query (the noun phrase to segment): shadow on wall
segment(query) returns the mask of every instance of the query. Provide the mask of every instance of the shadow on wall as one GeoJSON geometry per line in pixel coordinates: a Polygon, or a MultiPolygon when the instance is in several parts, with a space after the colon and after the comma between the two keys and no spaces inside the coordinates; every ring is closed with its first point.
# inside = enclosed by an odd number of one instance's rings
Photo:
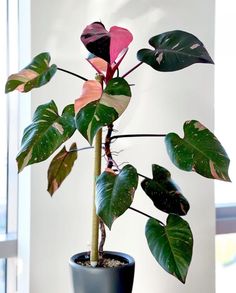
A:
{"type": "MultiPolygon", "coordinates": [[[[144,29],[148,23],[152,23],[154,25],[165,26],[167,30],[172,29],[176,29],[176,23],[180,24],[179,25],[179,29],[183,29],[187,26],[188,27],[193,25],[197,28],[201,27],[201,22],[195,20],[200,16],[205,13],[209,13],[209,10],[207,6],[211,7],[211,3],[204,3],[207,2],[202,0],[196,1],[192,1],[184,0],[180,1],[172,0],[147,0],[149,1],[143,0],[136,1],[132,0],[123,0],[118,3],[115,8],[112,8],[112,14],[111,18],[113,23],[121,22],[121,19],[132,19],[133,22],[136,19],[144,18],[144,29]],[[206,8],[203,12],[202,10],[202,5],[198,2],[202,2],[206,8]],[[193,9],[196,13],[194,15],[192,14],[193,9]],[[175,4],[179,1],[178,5],[175,4]],[[191,13],[187,13],[189,10],[191,13]]],[[[155,33],[156,34],[158,26],[154,26],[155,33]]],[[[108,1],[103,1],[104,3],[108,1]]],[[[214,11],[211,12],[214,14],[214,11]]]]}
{"type": "MultiPolygon", "coordinates": [[[[85,25],[91,22],[100,20],[108,27],[115,24],[120,25],[124,25],[132,30],[137,24],[135,20],[139,20],[139,23],[145,23],[142,27],[138,27],[139,36],[146,32],[151,36],[154,33],[162,32],[161,26],[168,30],[179,28],[184,30],[186,26],[193,26],[192,32],[195,33],[194,28],[199,32],[199,26],[201,26],[201,22],[196,21],[196,17],[205,13],[209,13],[209,9],[202,11],[199,2],[204,0],[194,1],[183,0],[176,6],[176,0],[138,0],[124,0],[116,1],[111,4],[110,0],[102,0],[80,1],[75,0],[61,1],[60,6],[56,0],[51,0],[47,9],[54,12],[45,21],[45,17],[40,17],[40,12],[45,10],[44,0],[32,7],[33,14],[32,17],[37,19],[37,25],[33,29],[34,32],[38,32],[34,35],[38,39],[37,43],[42,45],[42,51],[46,48],[61,47],[61,54],[66,55],[65,51],[69,56],[68,47],[71,43],[82,48],[79,40],[80,34],[85,25]],[[194,8],[195,14],[187,13],[188,10],[192,12],[194,8]],[[75,28],[75,20],[77,19],[78,26],[75,28]],[[63,40],[59,39],[63,34],[63,40]],[[69,26],[71,29],[67,30],[69,26]],[[176,22],[178,25],[176,28],[176,22]]],[[[205,6],[210,5],[210,3],[205,3],[205,6]]],[[[62,56],[57,56],[61,58],[62,56]]]]}

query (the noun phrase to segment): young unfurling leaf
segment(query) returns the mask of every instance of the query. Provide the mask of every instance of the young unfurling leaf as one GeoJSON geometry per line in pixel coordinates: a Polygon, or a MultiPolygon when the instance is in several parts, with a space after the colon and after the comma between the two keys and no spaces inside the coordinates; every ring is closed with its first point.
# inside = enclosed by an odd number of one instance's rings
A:
{"type": "Polygon", "coordinates": [[[133,38],[132,34],[126,29],[121,27],[116,26],[112,26],[108,32],[104,25],[100,22],[94,22],[86,27],[83,32],[81,36],[82,41],[88,50],[90,52],[96,56],[101,58],[108,62],[111,66],[120,54],[127,49],[129,45],[133,38]]]}

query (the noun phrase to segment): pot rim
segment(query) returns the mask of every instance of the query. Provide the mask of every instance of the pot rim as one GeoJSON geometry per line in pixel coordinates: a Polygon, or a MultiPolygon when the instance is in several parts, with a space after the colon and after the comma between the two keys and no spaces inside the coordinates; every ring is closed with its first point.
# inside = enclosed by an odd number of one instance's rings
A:
{"type": "Polygon", "coordinates": [[[135,261],[133,257],[127,254],[122,252],[110,251],[104,251],[104,255],[112,256],[116,256],[124,259],[127,263],[118,267],[110,267],[112,268],[106,267],[107,268],[101,267],[94,267],[84,266],[76,263],[75,260],[78,258],[88,254],[87,250],[86,252],[81,252],[74,255],[70,258],[69,262],[70,266],[74,268],[75,270],[76,268],[79,269],[91,270],[119,270],[125,267],[130,267],[135,265],[135,261]]]}

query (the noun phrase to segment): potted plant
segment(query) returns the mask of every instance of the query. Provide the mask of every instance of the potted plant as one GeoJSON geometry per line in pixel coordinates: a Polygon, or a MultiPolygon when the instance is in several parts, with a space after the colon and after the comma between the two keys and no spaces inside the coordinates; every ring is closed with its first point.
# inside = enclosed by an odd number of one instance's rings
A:
{"type": "MultiPolygon", "coordinates": [[[[124,134],[114,135],[113,124],[127,108],[131,97],[131,85],[126,81],[126,77],[144,63],[158,71],[167,72],[180,70],[195,63],[214,63],[201,41],[190,33],[178,30],[166,32],[152,37],[148,42],[153,48],[141,49],[137,52],[138,64],[122,75],[118,68],[125,57],[133,37],[127,29],[114,26],[108,31],[101,22],[93,22],[82,31],[81,40],[89,51],[88,62],[94,69],[96,73],[95,79],[91,80],[50,63],[50,54],[42,53],[36,56],[29,65],[16,74],[9,76],[6,86],[6,93],[15,90],[26,92],[47,84],[58,70],[74,75],[84,81],[81,96],[65,108],[60,116],[54,100],[37,107],[32,122],[24,131],[21,148],[17,156],[18,169],[20,173],[26,166],[46,160],[78,130],[88,142],[88,148],[94,148],[94,192],[91,251],[77,254],[70,259],[74,280],[74,292],[95,292],[112,293],[131,292],[134,272],[134,259],[124,253],[104,252],[103,247],[105,240],[105,226],[111,229],[113,222],[127,210],[131,209],[148,217],[145,233],[149,249],[159,264],[168,272],[184,283],[192,257],[193,237],[189,224],[182,217],[186,215],[190,207],[187,200],[173,180],[169,171],[163,167],[156,164],[152,165],[153,179],[141,174],[130,163],[120,168],[114,159],[111,144],[116,138],[160,136],[164,136],[167,152],[173,164],[182,170],[195,172],[207,178],[230,181],[228,173],[229,159],[224,149],[214,134],[198,121],[192,120],[184,122],[184,138],[174,133],[162,134],[124,134]],[[165,223],[154,217],[135,209],[131,206],[140,178],[143,191],[152,201],[155,207],[168,215],[165,223]],[[101,171],[101,160],[103,154],[107,165],[101,171]],[[100,227],[100,245],[99,242],[99,225],[100,227]]],[[[52,158],[48,171],[48,191],[52,196],[71,171],[78,152],[85,148],[78,148],[76,143],[72,143],[68,151],[65,146],[52,158]]]]}

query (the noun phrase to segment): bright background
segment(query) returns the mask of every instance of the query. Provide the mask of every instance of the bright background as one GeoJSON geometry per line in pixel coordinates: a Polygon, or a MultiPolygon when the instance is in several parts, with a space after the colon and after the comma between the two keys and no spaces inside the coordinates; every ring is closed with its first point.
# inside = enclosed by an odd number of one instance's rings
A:
{"type": "MultiPolygon", "coordinates": [[[[215,29],[216,33],[215,44],[215,125],[215,131],[224,143],[224,145],[231,160],[230,167],[230,175],[232,182],[231,184],[225,184],[222,182],[216,182],[215,186],[216,202],[217,206],[222,206],[224,207],[236,205],[236,141],[234,137],[235,127],[234,116],[235,118],[235,71],[236,61],[234,55],[234,50],[228,49],[225,55],[227,41],[230,45],[230,48],[235,48],[236,44],[236,40],[233,36],[235,32],[235,17],[234,12],[236,8],[235,1],[229,0],[224,1],[216,0],[216,16],[215,29]]],[[[230,293],[236,292],[235,278],[236,272],[236,233],[231,234],[216,235],[216,292],[221,293],[225,292],[230,293]]]]}
{"type": "MultiPolygon", "coordinates": [[[[79,1],[73,0],[61,1],[31,0],[32,24],[31,28],[32,42],[32,56],[44,51],[49,51],[54,62],[59,66],[93,78],[94,73],[83,59],[88,55],[79,38],[83,28],[93,21],[101,20],[108,28],[113,25],[127,27],[135,37],[121,69],[122,73],[137,63],[135,56],[137,50],[148,46],[148,39],[152,36],[169,30],[180,29],[188,31],[196,35],[203,41],[211,55],[213,55],[214,25],[214,1],[187,1],[161,0],[119,1],[112,2],[107,0],[79,1]]],[[[144,234],[146,219],[129,211],[115,223],[112,232],[108,234],[106,249],[128,252],[136,258],[136,273],[133,293],[153,292],[195,293],[203,292],[214,293],[214,269],[215,212],[212,181],[202,178],[198,175],[182,172],[173,166],[168,159],[162,139],[148,139],[134,140],[121,140],[114,144],[114,151],[124,150],[119,157],[119,163],[128,162],[136,166],[139,172],[151,176],[151,163],[157,163],[169,169],[172,175],[190,202],[192,208],[186,218],[190,223],[195,239],[193,258],[186,285],[183,285],[173,277],[164,272],[155,261],[148,249],[144,234]]],[[[22,263],[21,276],[29,269],[30,275],[29,281],[30,293],[55,292],[59,293],[72,292],[69,271],[67,264],[70,256],[76,252],[88,249],[90,238],[90,209],[92,189],[92,158],[90,150],[80,154],[72,174],[52,199],[46,191],[47,185],[46,179],[48,162],[31,167],[31,202],[27,202],[31,207],[30,236],[29,240],[30,254],[30,268],[22,263]]],[[[129,76],[128,81],[135,84],[132,100],[128,110],[115,125],[120,133],[140,133],[144,132],[163,133],[175,131],[181,134],[184,121],[196,118],[213,130],[213,65],[195,65],[182,71],[165,74],[156,72],[144,64],[138,71],[129,76]]],[[[59,71],[50,84],[32,93],[32,114],[38,104],[42,104],[54,98],[62,111],[64,104],[73,102],[81,93],[82,82],[59,71]]],[[[155,216],[156,210],[139,189],[135,197],[134,206],[155,216]]],[[[85,140],[78,135],[78,146],[86,146],[85,140]]],[[[24,214],[19,225],[24,221],[24,214]]]]}

